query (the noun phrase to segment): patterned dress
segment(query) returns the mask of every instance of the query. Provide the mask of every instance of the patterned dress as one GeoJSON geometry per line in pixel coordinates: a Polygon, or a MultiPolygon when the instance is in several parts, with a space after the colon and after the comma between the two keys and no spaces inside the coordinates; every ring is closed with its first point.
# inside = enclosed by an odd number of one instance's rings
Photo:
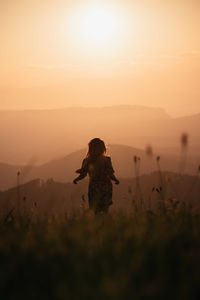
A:
{"type": "Polygon", "coordinates": [[[81,174],[79,176],[77,179],[79,180],[83,178],[88,174],[89,176],[89,184],[88,193],[89,207],[96,213],[101,212],[107,212],[108,208],[112,203],[112,193],[113,189],[111,180],[117,180],[114,175],[114,171],[112,165],[111,158],[107,156],[102,156],[92,161],[89,157],[83,160],[81,169],[76,171],[81,174]]]}

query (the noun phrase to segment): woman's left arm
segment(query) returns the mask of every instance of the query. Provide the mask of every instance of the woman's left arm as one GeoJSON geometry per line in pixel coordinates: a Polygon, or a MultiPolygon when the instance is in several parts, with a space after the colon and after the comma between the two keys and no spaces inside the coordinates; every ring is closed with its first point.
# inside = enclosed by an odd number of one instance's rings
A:
{"type": "Polygon", "coordinates": [[[112,180],[117,184],[119,184],[120,183],[118,179],[116,178],[114,174],[114,170],[112,164],[111,159],[112,158],[108,157],[107,164],[107,168],[108,174],[111,180],[112,180]]]}

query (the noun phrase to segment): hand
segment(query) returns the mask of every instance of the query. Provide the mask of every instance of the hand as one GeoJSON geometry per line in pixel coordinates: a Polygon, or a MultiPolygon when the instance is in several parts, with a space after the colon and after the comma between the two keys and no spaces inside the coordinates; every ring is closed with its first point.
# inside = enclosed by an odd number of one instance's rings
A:
{"type": "Polygon", "coordinates": [[[115,184],[118,185],[120,183],[119,180],[115,180],[115,184]]]}
{"type": "Polygon", "coordinates": [[[74,184],[77,184],[77,180],[75,178],[73,181],[74,184]]]}

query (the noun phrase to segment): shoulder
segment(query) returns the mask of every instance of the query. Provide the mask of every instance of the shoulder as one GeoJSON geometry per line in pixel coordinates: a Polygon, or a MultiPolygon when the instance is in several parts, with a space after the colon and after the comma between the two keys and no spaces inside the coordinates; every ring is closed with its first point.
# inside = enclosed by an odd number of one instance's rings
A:
{"type": "Polygon", "coordinates": [[[84,158],[82,161],[82,166],[86,166],[88,162],[88,158],[84,158]]]}
{"type": "Polygon", "coordinates": [[[105,156],[105,160],[107,161],[111,161],[111,157],[109,156],[105,156]]]}
{"type": "Polygon", "coordinates": [[[109,156],[105,156],[105,161],[107,164],[111,164],[111,157],[109,156]]]}
{"type": "Polygon", "coordinates": [[[107,156],[105,157],[106,167],[109,173],[114,173],[113,167],[112,164],[111,157],[109,156],[107,156]]]}

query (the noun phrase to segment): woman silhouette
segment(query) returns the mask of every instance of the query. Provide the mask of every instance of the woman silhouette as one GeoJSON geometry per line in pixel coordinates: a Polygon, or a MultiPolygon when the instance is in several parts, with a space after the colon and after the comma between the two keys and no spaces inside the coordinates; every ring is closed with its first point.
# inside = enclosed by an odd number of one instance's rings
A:
{"type": "Polygon", "coordinates": [[[74,184],[77,184],[78,181],[89,175],[89,183],[88,194],[89,206],[96,214],[100,212],[107,212],[109,207],[112,203],[112,184],[111,179],[117,184],[119,184],[119,180],[115,176],[110,157],[106,156],[106,149],[104,141],[98,138],[94,138],[89,142],[88,147],[88,152],[86,158],[83,160],[81,169],[79,169],[75,172],[81,174],[73,180],[74,184]]]}

